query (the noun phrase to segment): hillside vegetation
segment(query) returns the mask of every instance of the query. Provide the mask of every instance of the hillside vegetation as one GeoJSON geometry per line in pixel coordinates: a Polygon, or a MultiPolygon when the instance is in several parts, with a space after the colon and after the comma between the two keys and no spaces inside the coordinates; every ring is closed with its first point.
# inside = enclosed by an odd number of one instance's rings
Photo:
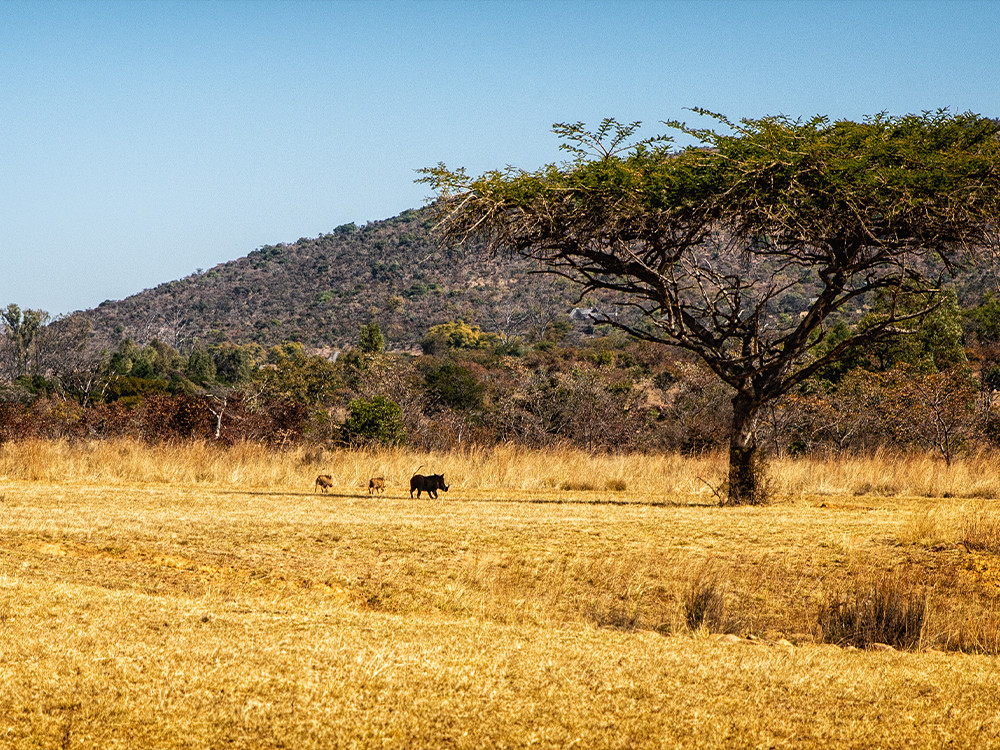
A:
{"type": "MultiPolygon", "coordinates": [[[[74,324],[90,327],[96,345],[114,348],[125,338],[142,345],[156,339],[184,351],[197,344],[252,343],[267,347],[294,340],[317,350],[339,350],[355,345],[360,327],[374,320],[383,330],[390,350],[414,350],[430,327],[459,319],[505,338],[537,339],[552,322],[567,322],[573,307],[608,306],[609,297],[596,293],[578,301],[576,288],[567,281],[541,272],[539,264],[513,255],[491,255],[475,244],[449,249],[440,246],[433,232],[435,218],[431,208],[404,211],[396,217],[359,226],[347,223],[322,236],[257,248],[246,256],[116,301],[109,300],[93,309],[74,314],[74,324]]],[[[997,285],[988,270],[967,271],[952,282],[963,307],[976,305],[985,292],[997,285]]],[[[793,316],[804,309],[813,289],[800,283],[792,288],[779,311],[793,316]]]]}
{"type": "Polygon", "coordinates": [[[81,314],[97,331],[107,334],[113,346],[124,336],[144,345],[155,338],[180,349],[196,340],[208,345],[225,341],[269,346],[295,340],[309,347],[342,349],[354,343],[360,326],[372,320],[378,321],[392,349],[413,349],[431,326],[460,318],[504,336],[524,335],[533,330],[539,331],[556,316],[566,319],[575,300],[571,287],[546,276],[530,273],[534,265],[521,259],[489,257],[484,253],[461,254],[438,247],[431,235],[432,220],[429,209],[406,211],[394,218],[359,226],[347,223],[320,237],[258,248],[244,257],[116,302],[110,301],[81,314]]]}
{"type": "MultiPolygon", "coordinates": [[[[572,446],[593,452],[670,451],[694,453],[724,446],[732,429],[734,391],[692,353],[628,338],[606,320],[570,315],[574,301],[569,288],[551,275],[534,274],[528,261],[466,248],[461,256],[432,242],[430,213],[425,209],[361,227],[345,225],[322,237],[256,250],[247,257],[116,303],[58,320],[11,303],[0,311],[0,441],[29,437],[85,439],[130,437],[152,442],[195,439],[325,447],[404,444],[422,450],[509,444],[533,447],[572,446]]],[[[897,338],[844,348],[844,342],[884,319],[886,300],[872,296],[825,328],[807,359],[836,351],[839,356],[758,415],[759,443],[768,456],[868,453],[882,449],[926,451],[948,462],[994,448],[1000,441],[1000,298],[982,291],[984,277],[968,274],[951,280],[929,299],[901,297],[894,306],[930,306],[930,311],[900,324],[897,338]]],[[[802,315],[811,289],[782,277],[789,294],[774,319],[786,322],[802,315]]],[[[607,311],[609,300],[582,300],[607,311]]]]}

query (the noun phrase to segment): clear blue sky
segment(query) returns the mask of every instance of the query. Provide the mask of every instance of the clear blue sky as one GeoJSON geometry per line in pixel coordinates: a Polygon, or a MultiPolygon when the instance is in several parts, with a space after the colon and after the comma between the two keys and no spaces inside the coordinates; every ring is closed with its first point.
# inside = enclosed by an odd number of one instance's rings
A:
{"type": "Polygon", "coordinates": [[[424,204],[428,190],[414,182],[415,170],[441,162],[479,172],[508,164],[530,169],[562,158],[550,125],[566,121],[642,120],[651,135],[665,119],[697,120],[686,108],[701,106],[735,118],[773,114],[857,119],[881,111],[900,114],[944,107],[1000,117],[1000,3],[983,0],[866,0],[530,1],[207,2],[2,0],[0,9],[0,307],[12,302],[58,314],[88,308],[244,255],[260,246],[320,235],[343,223],[383,219],[424,204]]]}

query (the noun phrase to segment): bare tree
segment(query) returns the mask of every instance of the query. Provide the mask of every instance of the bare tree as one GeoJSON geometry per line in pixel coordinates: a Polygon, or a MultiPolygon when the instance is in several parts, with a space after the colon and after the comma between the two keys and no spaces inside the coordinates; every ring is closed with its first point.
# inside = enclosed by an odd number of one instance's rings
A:
{"type": "Polygon", "coordinates": [[[110,340],[107,336],[95,333],[92,323],[84,316],[74,314],[67,316],[61,316],[41,330],[36,338],[36,356],[38,371],[58,384],[60,391],[77,399],[84,407],[93,401],[100,401],[107,389],[110,340]]]}

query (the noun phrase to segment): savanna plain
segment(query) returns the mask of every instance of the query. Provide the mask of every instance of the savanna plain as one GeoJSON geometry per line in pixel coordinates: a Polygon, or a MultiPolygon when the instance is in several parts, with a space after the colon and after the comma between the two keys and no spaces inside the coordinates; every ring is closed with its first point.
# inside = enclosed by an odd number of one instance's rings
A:
{"type": "Polygon", "coordinates": [[[287,450],[241,445],[21,441],[0,445],[0,748],[455,748],[1000,747],[1000,456],[983,455],[946,463],[923,455],[781,459],[770,465],[771,504],[753,507],[719,507],[725,456],[613,455],[507,447],[441,453],[287,450]],[[856,615],[875,599],[911,629],[892,644],[889,630],[859,634],[856,615]],[[422,464],[422,473],[443,472],[451,489],[435,498],[409,496],[409,476],[422,464]],[[385,494],[367,493],[372,476],[386,477],[385,494]],[[330,474],[333,487],[317,492],[316,475],[330,474]]]}

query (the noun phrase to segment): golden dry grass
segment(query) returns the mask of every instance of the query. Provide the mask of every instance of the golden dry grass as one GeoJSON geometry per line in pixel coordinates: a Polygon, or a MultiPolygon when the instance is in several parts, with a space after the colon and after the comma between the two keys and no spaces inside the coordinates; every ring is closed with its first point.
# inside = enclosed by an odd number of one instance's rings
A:
{"type": "Polygon", "coordinates": [[[24,443],[0,445],[0,747],[243,747],[999,747],[1000,551],[988,545],[996,523],[1000,464],[985,456],[949,468],[921,456],[786,462],[772,469],[779,501],[757,508],[719,508],[712,491],[725,472],[721,457],[594,456],[572,451],[530,452],[515,448],[428,455],[403,451],[332,453],[316,464],[302,450],[276,454],[249,444],[226,450],[205,443],[155,448],[129,443],[24,443]],[[846,650],[821,643],[816,613],[830,595],[886,570],[920,581],[930,606],[920,652],[846,650]],[[717,580],[725,607],[714,633],[688,630],[684,603],[696,581],[717,580]],[[426,472],[445,472],[452,489],[435,500],[409,498],[407,478],[422,463],[426,472]],[[390,482],[384,497],[368,497],[368,478],[377,474],[390,482]],[[332,474],[335,486],[328,495],[313,492],[317,473],[332,474]],[[740,635],[732,644],[716,638],[719,630],[740,635]],[[560,489],[569,482],[595,489],[560,489]]]}

